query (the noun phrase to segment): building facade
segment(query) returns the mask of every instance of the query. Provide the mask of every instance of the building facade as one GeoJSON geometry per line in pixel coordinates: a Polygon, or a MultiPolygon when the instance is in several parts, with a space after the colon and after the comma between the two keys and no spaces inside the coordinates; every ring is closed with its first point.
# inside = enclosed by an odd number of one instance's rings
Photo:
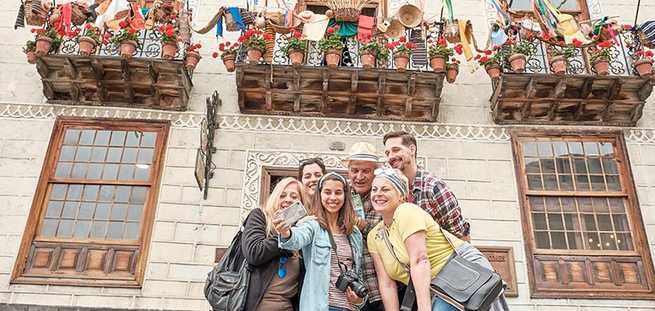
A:
{"type": "MultiPolygon", "coordinates": [[[[203,293],[205,277],[214,264],[218,249],[228,246],[245,215],[263,201],[272,182],[279,176],[292,175],[300,160],[320,155],[331,169],[343,169],[339,160],[353,143],[366,141],[382,149],[382,136],[390,130],[405,130],[417,135],[419,163],[445,180],[456,195],[471,226],[472,243],[488,250],[511,279],[512,295],[508,300],[512,310],[615,310],[636,311],[655,310],[655,273],[652,259],[655,242],[655,100],[648,96],[634,126],[577,122],[552,123],[508,122],[500,124],[490,105],[497,90],[483,70],[472,71],[473,66],[464,63],[455,84],[443,84],[436,122],[351,118],[328,118],[302,115],[242,114],[236,74],[226,72],[221,62],[208,56],[216,41],[212,34],[193,36],[204,45],[204,58],[193,74],[187,111],[80,105],[71,100],[53,103],[44,97],[46,87],[35,65],[26,64],[20,49],[31,34],[24,30],[14,31],[6,22],[0,33],[5,51],[0,56],[0,181],[0,309],[28,306],[170,310],[208,310],[203,293]],[[206,123],[206,99],[217,91],[221,102],[217,109],[212,172],[205,200],[196,179],[198,150],[206,123]],[[102,153],[94,163],[95,151],[102,153]]],[[[616,15],[621,22],[632,24],[638,1],[573,0],[591,18],[616,15]]],[[[455,14],[471,21],[478,41],[487,36],[489,21],[495,18],[494,10],[483,0],[459,0],[453,2],[455,14]]],[[[195,29],[205,25],[222,5],[236,5],[235,1],[197,1],[192,4],[195,29]]],[[[655,0],[643,0],[638,21],[655,20],[655,0]]],[[[5,20],[13,20],[17,3],[2,1],[5,20]]],[[[425,16],[438,16],[440,4],[427,2],[425,16]]],[[[605,110],[611,116],[620,114],[620,107],[605,110]]],[[[237,32],[225,35],[234,41],[237,32]]]]}

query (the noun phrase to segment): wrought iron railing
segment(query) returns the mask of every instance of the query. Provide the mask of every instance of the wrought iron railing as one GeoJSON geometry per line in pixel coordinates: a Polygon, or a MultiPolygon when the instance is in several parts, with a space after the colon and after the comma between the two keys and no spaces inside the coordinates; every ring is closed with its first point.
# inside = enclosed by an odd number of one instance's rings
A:
{"type": "MultiPolygon", "coordinates": [[[[135,57],[154,58],[158,58],[161,56],[162,48],[161,35],[158,31],[143,29],[139,33],[138,47],[132,56],[135,57]]],[[[56,54],[75,55],[79,54],[79,43],[77,38],[71,38],[63,41],[56,54]]],[[[106,56],[119,56],[120,52],[118,44],[110,43],[105,44],[101,43],[95,50],[95,55],[106,56]]],[[[179,60],[183,59],[185,50],[189,46],[189,42],[178,42],[178,49],[174,59],[179,60]]]]}
{"type": "MultiPolygon", "coordinates": [[[[421,71],[430,70],[427,52],[427,40],[430,39],[436,41],[439,35],[438,30],[432,30],[425,33],[420,29],[408,29],[405,34],[409,41],[414,42],[417,46],[410,58],[410,61],[407,69],[421,71]]],[[[360,58],[360,43],[356,37],[348,37],[341,39],[344,43],[344,48],[341,53],[340,67],[361,68],[362,66],[360,58]]],[[[286,35],[276,34],[274,48],[271,63],[275,65],[291,65],[290,59],[284,51],[288,43],[285,36],[286,35]]],[[[308,46],[305,52],[305,61],[304,66],[315,67],[319,67],[326,66],[323,53],[318,47],[318,42],[312,41],[308,41],[308,46]]],[[[386,62],[377,60],[376,68],[387,69],[394,69],[395,66],[392,54],[386,62]]],[[[237,58],[237,62],[245,62],[246,58],[245,50],[242,49],[237,58]]]]}
{"type": "MultiPolygon", "coordinates": [[[[610,50],[611,57],[610,61],[609,74],[612,75],[622,76],[637,75],[633,65],[634,61],[634,45],[637,44],[636,39],[633,34],[629,32],[625,32],[616,37],[618,43],[613,45],[610,50]],[[632,43],[632,49],[628,43],[632,43]]],[[[549,44],[543,42],[539,40],[535,40],[530,43],[532,47],[532,54],[527,60],[525,73],[553,73],[550,67],[548,51],[549,44]]],[[[568,59],[568,65],[566,74],[572,75],[591,74],[596,74],[587,54],[583,48],[576,48],[575,56],[568,59]]],[[[503,67],[505,72],[511,72],[511,69],[505,63],[503,67]]]]}

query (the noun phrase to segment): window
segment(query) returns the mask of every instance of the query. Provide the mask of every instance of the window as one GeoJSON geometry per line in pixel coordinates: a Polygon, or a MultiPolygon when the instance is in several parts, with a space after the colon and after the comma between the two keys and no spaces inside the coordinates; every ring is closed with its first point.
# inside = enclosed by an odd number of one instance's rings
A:
{"type": "Polygon", "coordinates": [[[168,122],[149,122],[106,120],[87,120],[63,118],[57,120],[23,239],[14,273],[13,283],[22,283],[139,287],[142,278],[156,201],[163,153],[168,129],[168,122]]]}
{"type": "Polygon", "coordinates": [[[517,167],[517,180],[520,187],[525,238],[532,293],[535,298],[556,297],[560,298],[591,297],[615,298],[631,296],[645,298],[653,298],[653,267],[635,194],[624,144],[621,134],[613,134],[586,136],[582,133],[550,133],[546,132],[526,133],[512,133],[517,167]]]}
{"type": "MultiPolygon", "coordinates": [[[[581,18],[588,19],[588,6],[586,0],[550,0],[554,7],[558,9],[563,13],[575,15],[581,15],[581,18]]],[[[526,12],[532,12],[532,0],[507,0],[510,10],[511,11],[520,15],[525,15],[526,12]]]]}

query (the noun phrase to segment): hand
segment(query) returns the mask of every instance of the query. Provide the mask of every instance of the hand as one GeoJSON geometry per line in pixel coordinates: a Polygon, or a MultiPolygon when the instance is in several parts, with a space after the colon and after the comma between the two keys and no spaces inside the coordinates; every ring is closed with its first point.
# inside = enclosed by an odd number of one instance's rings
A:
{"type": "Polygon", "coordinates": [[[364,299],[356,295],[354,291],[353,292],[349,286],[347,289],[346,287],[346,293],[345,293],[348,300],[352,305],[358,305],[362,303],[364,299]]]}
{"type": "Polygon", "coordinates": [[[291,233],[290,229],[286,224],[284,220],[285,219],[277,218],[273,220],[273,224],[276,232],[282,237],[286,239],[290,237],[291,233]]]}
{"type": "Polygon", "coordinates": [[[365,218],[358,218],[357,221],[357,225],[359,230],[362,231],[365,229],[368,224],[368,223],[365,218]]]}

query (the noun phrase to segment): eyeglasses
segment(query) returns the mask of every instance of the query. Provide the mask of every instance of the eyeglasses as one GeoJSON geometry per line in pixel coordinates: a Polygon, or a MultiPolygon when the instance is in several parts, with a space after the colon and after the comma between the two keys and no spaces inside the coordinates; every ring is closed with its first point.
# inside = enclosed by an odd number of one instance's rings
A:
{"type": "Polygon", "coordinates": [[[285,265],[288,261],[288,257],[286,256],[281,256],[279,260],[279,265],[277,273],[280,278],[284,278],[286,276],[287,272],[285,265]]]}

